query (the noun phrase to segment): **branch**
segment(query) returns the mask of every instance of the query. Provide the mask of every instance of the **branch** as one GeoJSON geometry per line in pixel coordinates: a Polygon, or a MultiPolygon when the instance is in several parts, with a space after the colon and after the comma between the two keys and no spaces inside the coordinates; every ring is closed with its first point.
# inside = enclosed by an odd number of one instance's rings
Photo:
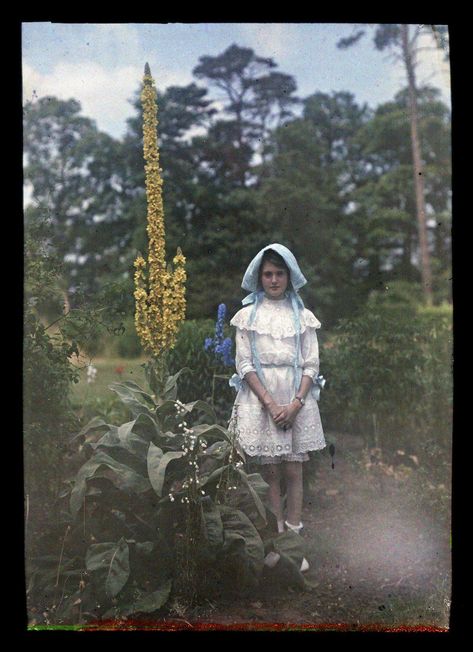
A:
{"type": "Polygon", "coordinates": [[[416,40],[417,41],[420,32],[420,28],[421,30],[423,26],[419,26],[414,32],[413,36],[412,37],[408,43],[408,47],[411,49],[414,49],[415,45],[416,40]]]}
{"type": "Polygon", "coordinates": [[[44,329],[45,331],[52,327],[55,324],[66,317],[67,317],[68,314],[70,314],[71,310],[68,310],[68,311],[55,320],[44,329]]]}
{"type": "Polygon", "coordinates": [[[359,41],[361,37],[365,35],[365,30],[359,30],[359,31],[346,38],[343,38],[338,41],[336,45],[338,49],[346,49],[350,47],[359,41]]]}

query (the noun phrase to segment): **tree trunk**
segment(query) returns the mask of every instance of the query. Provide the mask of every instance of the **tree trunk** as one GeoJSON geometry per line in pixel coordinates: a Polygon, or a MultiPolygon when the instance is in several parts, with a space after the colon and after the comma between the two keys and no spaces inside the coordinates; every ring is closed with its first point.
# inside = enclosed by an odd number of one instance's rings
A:
{"type": "Polygon", "coordinates": [[[403,54],[408,80],[409,110],[411,130],[411,138],[414,174],[414,181],[420,255],[421,272],[423,291],[427,305],[432,305],[432,278],[427,234],[424,193],[424,182],[418,130],[417,97],[413,57],[409,43],[408,25],[401,25],[403,54]]]}

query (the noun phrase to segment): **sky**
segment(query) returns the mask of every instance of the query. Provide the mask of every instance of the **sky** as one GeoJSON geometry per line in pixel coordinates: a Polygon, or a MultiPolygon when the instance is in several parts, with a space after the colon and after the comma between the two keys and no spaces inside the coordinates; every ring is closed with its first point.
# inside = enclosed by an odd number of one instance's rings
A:
{"type": "MultiPolygon", "coordinates": [[[[99,129],[118,139],[125,135],[127,118],[136,115],[131,103],[142,82],[145,62],[149,63],[157,88],[162,92],[170,85],[204,84],[193,77],[192,71],[201,56],[216,56],[233,44],[254,49],[255,55],[274,58],[278,71],[294,76],[297,84],[296,94],[302,99],[316,92],[350,91],[359,104],[367,104],[373,108],[384,102],[392,100],[397,91],[406,86],[405,70],[400,62],[393,61],[387,50],[379,51],[374,48],[372,28],[355,46],[343,51],[336,47],[337,41],[352,34],[354,24],[334,23],[122,23],[116,24],[25,22],[22,26],[22,66],[24,103],[50,94],[66,101],[72,97],[80,102],[83,115],[93,119],[99,129]]],[[[440,89],[444,102],[450,106],[450,83],[448,65],[443,62],[439,51],[426,50],[421,51],[417,73],[419,84],[426,83],[440,89]]],[[[422,46],[429,47],[432,43],[429,25],[414,25],[410,28],[420,30],[422,46]]]]}

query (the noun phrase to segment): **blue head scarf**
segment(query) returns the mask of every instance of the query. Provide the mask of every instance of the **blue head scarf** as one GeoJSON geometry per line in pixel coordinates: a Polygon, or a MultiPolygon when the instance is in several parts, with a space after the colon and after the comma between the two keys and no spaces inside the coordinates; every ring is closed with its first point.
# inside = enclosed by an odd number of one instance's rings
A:
{"type": "Polygon", "coordinates": [[[277,243],[273,243],[260,250],[252,260],[248,266],[243,278],[241,286],[244,289],[252,293],[242,301],[244,304],[251,303],[254,299],[251,295],[261,289],[259,285],[259,271],[264,253],[268,250],[272,250],[279,254],[285,262],[290,272],[290,280],[292,288],[295,292],[308,282],[302,273],[296,259],[290,250],[283,245],[277,243]]]}

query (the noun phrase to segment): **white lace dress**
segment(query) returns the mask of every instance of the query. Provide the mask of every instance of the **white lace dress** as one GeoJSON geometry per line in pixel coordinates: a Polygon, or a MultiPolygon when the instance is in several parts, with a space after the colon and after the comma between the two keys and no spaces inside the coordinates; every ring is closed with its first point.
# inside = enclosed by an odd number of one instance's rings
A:
{"type": "MultiPolygon", "coordinates": [[[[248,324],[253,306],[249,305],[239,310],[230,322],[236,329],[236,369],[241,380],[250,371],[256,371],[251,350],[250,331],[255,331],[255,343],[261,365],[265,387],[279,405],[288,405],[295,396],[294,367],[296,336],[291,303],[289,298],[277,300],[264,297],[256,312],[253,324],[248,324]]],[[[243,382],[234,402],[232,414],[238,435],[238,440],[245,453],[258,462],[303,461],[308,459],[308,451],[320,450],[326,446],[316,397],[309,391],[305,404],[297,415],[291,428],[285,431],[274,423],[271,417],[247,383],[243,382]]],[[[319,370],[319,352],[316,330],[321,325],[312,312],[305,308],[300,311],[301,326],[299,364],[302,368],[302,374],[315,378],[319,370]]]]}

